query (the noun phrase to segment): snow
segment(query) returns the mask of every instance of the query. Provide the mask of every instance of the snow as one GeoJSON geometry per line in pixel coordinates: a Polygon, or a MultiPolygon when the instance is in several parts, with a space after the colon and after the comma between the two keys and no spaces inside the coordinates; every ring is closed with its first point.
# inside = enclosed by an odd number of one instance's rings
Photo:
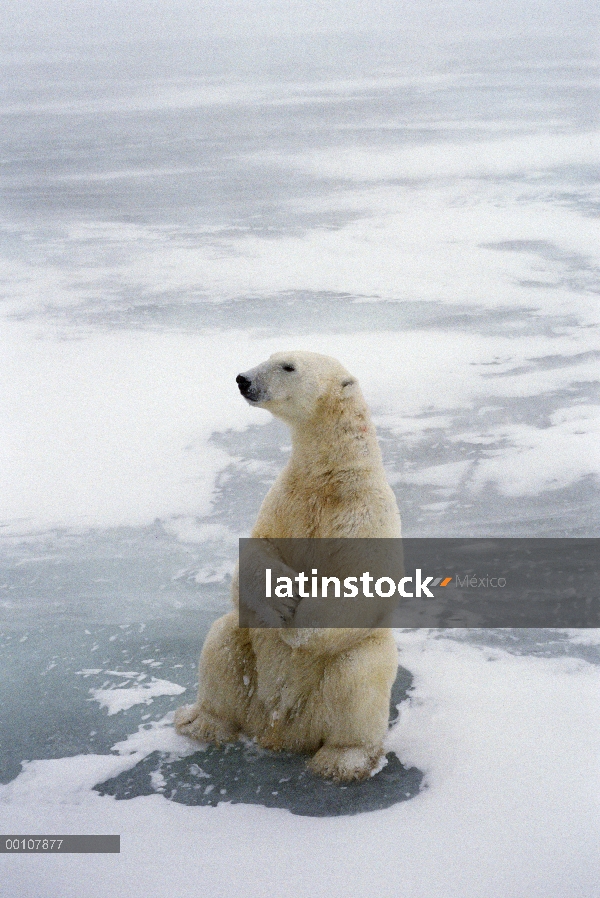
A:
{"type": "MultiPolygon", "coordinates": [[[[432,330],[407,336],[382,331],[356,335],[312,335],[261,339],[229,330],[226,346],[211,336],[113,333],[70,342],[32,341],[10,325],[1,327],[7,347],[0,376],[3,385],[4,433],[2,452],[3,489],[0,500],[0,516],[20,531],[55,526],[147,525],[157,518],[187,518],[209,514],[217,474],[229,462],[228,456],[208,440],[215,431],[243,427],[265,420],[268,414],[245,407],[234,391],[233,380],[239,369],[247,369],[284,345],[332,354],[346,362],[359,379],[379,423],[423,436],[437,423],[435,415],[447,409],[466,408],[479,402],[482,395],[505,404],[514,397],[559,395],[576,382],[594,381],[597,371],[597,359],[572,357],[592,337],[537,337],[533,354],[529,336],[479,336],[432,330]],[[566,365],[535,370],[535,360],[561,354],[566,365]],[[382,352],[389,361],[384,370],[374,368],[369,360],[382,352]],[[489,379],[489,358],[502,359],[489,379]],[[529,365],[534,369],[526,374],[510,372],[529,365]],[[210,402],[205,396],[210,383],[210,402]]],[[[451,437],[456,441],[494,440],[502,449],[488,448],[483,458],[423,467],[412,479],[433,484],[453,481],[461,465],[471,468],[473,489],[491,481],[513,496],[574,483],[588,475],[599,475],[598,407],[584,403],[570,407],[561,405],[549,418],[550,427],[528,426],[525,422],[488,426],[485,416],[459,423],[451,437]]]]}
{"type": "Polygon", "coordinates": [[[185,687],[178,684],[152,677],[151,681],[134,687],[115,687],[111,689],[94,689],[90,690],[93,700],[97,701],[101,707],[108,709],[108,717],[139,704],[150,704],[155,696],[164,695],[178,695],[185,692],[185,687]]]}
{"type": "MultiPolygon", "coordinates": [[[[224,454],[206,444],[211,433],[236,421],[238,400],[229,386],[248,339],[242,336],[226,353],[211,346],[213,340],[188,337],[119,334],[80,341],[51,343],[24,337],[11,326],[1,329],[6,348],[1,374],[4,412],[2,520],[25,519],[24,526],[37,529],[53,525],[105,526],[149,522],[163,515],[208,512],[215,471],[224,465],[224,454]],[[209,405],[202,400],[206,389],[221,370],[222,395],[209,405]]],[[[237,419],[242,424],[250,419],[244,408],[237,419]]]]}
{"type": "Polygon", "coordinates": [[[600,674],[597,666],[570,658],[534,658],[514,655],[501,650],[462,645],[434,633],[415,631],[398,634],[402,661],[415,675],[414,689],[389,737],[389,745],[406,764],[416,764],[426,773],[426,786],[417,797],[386,809],[357,817],[303,818],[278,809],[220,803],[216,808],[175,805],[159,794],[123,802],[92,792],[90,787],[158,750],[177,756],[197,749],[163,721],[113,746],[113,754],[30,762],[13,783],[0,788],[0,817],[3,829],[18,832],[120,832],[121,852],[117,859],[67,856],[51,860],[35,856],[2,858],[17,893],[33,897],[42,877],[48,898],[78,896],[85,870],[85,893],[92,898],[126,887],[130,896],[162,896],[176,885],[178,894],[228,896],[242,889],[247,896],[288,895],[367,895],[422,897],[443,894],[451,898],[539,898],[594,895],[597,881],[597,813],[600,785],[598,761],[600,674]]]}
{"type": "Polygon", "coordinates": [[[454,1],[436,8],[445,23],[393,34],[336,35],[225,41],[163,43],[117,42],[100,8],[77,13],[85,34],[104,23],[107,42],[80,45],[70,24],[58,49],[16,9],[0,29],[2,166],[6,200],[0,213],[0,727],[0,830],[5,833],[120,833],[120,855],[0,856],[1,887],[9,898],[244,896],[430,898],[591,898],[598,895],[600,630],[397,631],[401,665],[409,679],[380,772],[359,788],[375,790],[400,763],[416,772],[415,786],[375,809],[319,816],[309,802],[293,804],[300,769],[245,742],[223,753],[175,734],[173,709],[194,698],[198,651],[212,621],[226,610],[238,537],[247,535],[265,492],[289,454],[289,435],[267,415],[240,401],[234,377],[285,346],[336,355],[358,378],[375,417],[389,479],[399,499],[405,536],[597,536],[599,527],[598,297],[597,68],[582,3],[566,30],[552,31],[556,10],[538,32],[532,4],[519,5],[523,40],[465,24],[473,8],[454,1]],[[261,765],[285,768],[268,797],[243,793],[261,765]],[[188,805],[173,783],[197,797],[188,805]]]}

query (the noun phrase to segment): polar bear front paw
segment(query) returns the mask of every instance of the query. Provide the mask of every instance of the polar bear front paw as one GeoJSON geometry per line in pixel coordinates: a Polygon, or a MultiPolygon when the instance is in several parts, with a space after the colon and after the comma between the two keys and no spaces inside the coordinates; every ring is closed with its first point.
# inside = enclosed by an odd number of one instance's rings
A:
{"type": "Polygon", "coordinates": [[[235,741],[239,733],[239,728],[233,723],[219,717],[195,704],[180,707],[175,713],[174,720],[175,727],[178,733],[195,739],[201,742],[209,742],[218,745],[228,742],[235,741]]]}
{"type": "Polygon", "coordinates": [[[324,746],[311,758],[307,766],[315,774],[338,782],[368,779],[378,767],[383,754],[383,749],[351,747],[347,748],[330,746],[324,746]]]}

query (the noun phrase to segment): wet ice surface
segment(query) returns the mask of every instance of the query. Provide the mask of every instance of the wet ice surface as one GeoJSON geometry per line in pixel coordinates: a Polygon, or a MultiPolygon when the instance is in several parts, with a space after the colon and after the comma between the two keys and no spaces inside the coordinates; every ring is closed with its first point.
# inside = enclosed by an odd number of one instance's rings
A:
{"type": "MultiPolygon", "coordinates": [[[[572,631],[433,631],[417,647],[415,634],[399,634],[402,665],[393,702],[401,716],[391,731],[387,766],[365,785],[325,786],[304,771],[304,758],[260,752],[249,743],[205,751],[172,733],[171,712],[194,697],[198,653],[211,622],[229,608],[228,585],[239,536],[247,535],[266,491],[290,454],[287,429],[240,401],[234,376],[282,347],[312,349],[339,357],[360,380],[376,420],[388,477],[397,495],[406,536],[597,536],[599,531],[598,293],[597,64],[581,35],[574,39],[498,41],[485,37],[416,50],[398,38],[318,38],[290,47],[227,45],[82,48],[3,51],[0,105],[4,199],[0,220],[3,439],[0,560],[0,781],[15,789],[0,796],[11,822],[40,794],[49,794],[50,815],[80,781],[89,815],[104,794],[98,825],[109,819],[108,795],[122,800],[112,826],[133,829],[146,799],[216,815],[232,802],[239,810],[341,818],[363,811],[394,813],[392,845],[421,841],[412,858],[458,857],[463,842],[474,846],[489,823],[476,810],[487,801],[507,825],[480,847],[480,857],[499,845],[487,886],[524,844],[563,845],[562,824],[548,822],[559,807],[571,823],[569,850],[584,884],[590,823],[582,809],[593,788],[592,741],[569,741],[573,728],[591,733],[591,678],[599,663],[598,640],[572,631]]],[[[504,897],[524,894],[528,869],[537,869],[545,898],[574,893],[537,847],[504,897]]],[[[453,894],[432,860],[418,895],[453,894]]],[[[478,880],[476,871],[461,895],[475,898],[478,880]]]]}
{"type": "MultiPolygon", "coordinates": [[[[330,816],[354,814],[382,809],[413,797],[420,791],[424,774],[414,767],[405,768],[393,752],[388,753],[384,768],[367,782],[343,784],[323,781],[305,768],[305,757],[285,752],[275,754],[261,749],[253,742],[246,739],[220,749],[209,745],[182,760],[173,758],[164,753],[151,753],[132,769],[97,786],[96,791],[123,799],[160,792],[171,800],[184,804],[215,806],[221,802],[252,804],[281,808],[305,816],[330,816]]],[[[412,682],[412,674],[400,667],[391,695],[390,720],[392,724],[397,720],[399,703],[406,699],[412,682]]]]}
{"type": "MultiPolygon", "coordinates": [[[[6,723],[0,759],[0,781],[8,782],[20,773],[22,759],[48,759],[88,753],[106,753],[139,727],[148,728],[179,704],[193,701],[199,650],[212,621],[228,608],[228,577],[210,582],[219,553],[204,546],[186,545],[170,536],[158,523],[151,527],[77,535],[54,532],[33,543],[12,539],[2,563],[3,626],[0,635],[0,699],[6,723]]],[[[305,758],[284,754],[277,756],[242,742],[223,751],[205,747],[199,756],[169,759],[169,754],[153,751],[132,769],[97,787],[100,793],[126,798],[158,792],[175,801],[213,806],[225,800],[281,807],[309,816],[362,812],[387,806],[418,793],[423,773],[403,767],[392,753],[384,771],[363,788],[330,785],[324,793],[321,781],[304,770],[305,758]],[[200,762],[211,787],[198,790],[195,770],[200,762]]],[[[401,668],[392,694],[391,720],[397,719],[397,705],[406,698],[412,677],[401,668]]]]}

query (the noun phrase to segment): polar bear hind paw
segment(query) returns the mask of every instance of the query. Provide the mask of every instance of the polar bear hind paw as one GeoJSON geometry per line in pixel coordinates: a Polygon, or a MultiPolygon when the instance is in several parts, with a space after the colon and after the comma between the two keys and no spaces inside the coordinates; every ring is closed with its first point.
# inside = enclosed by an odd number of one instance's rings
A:
{"type": "Polygon", "coordinates": [[[234,723],[221,718],[195,704],[181,707],[175,712],[174,723],[178,733],[195,739],[201,742],[207,742],[219,745],[236,740],[239,734],[239,729],[234,723]]]}
{"type": "Polygon", "coordinates": [[[373,748],[349,747],[345,748],[325,745],[311,758],[307,765],[310,770],[317,775],[339,782],[366,780],[380,769],[384,750],[373,748]]]}

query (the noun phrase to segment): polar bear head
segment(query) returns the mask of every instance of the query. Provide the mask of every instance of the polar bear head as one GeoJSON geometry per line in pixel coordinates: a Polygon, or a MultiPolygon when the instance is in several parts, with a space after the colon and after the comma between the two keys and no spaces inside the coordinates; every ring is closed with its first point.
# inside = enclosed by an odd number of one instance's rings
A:
{"type": "Polygon", "coordinates": [[[356,395],[358,388],[355,380],[341,364],[334,358],[307,351],[277,352],[266,361],[254,368],[237,376],[236,381],[242,395],[249,404],[267,409],[276,416],[293,425],[305,424],[315,418],[324,406],[332,401],[339,403],[356,395]]]}

